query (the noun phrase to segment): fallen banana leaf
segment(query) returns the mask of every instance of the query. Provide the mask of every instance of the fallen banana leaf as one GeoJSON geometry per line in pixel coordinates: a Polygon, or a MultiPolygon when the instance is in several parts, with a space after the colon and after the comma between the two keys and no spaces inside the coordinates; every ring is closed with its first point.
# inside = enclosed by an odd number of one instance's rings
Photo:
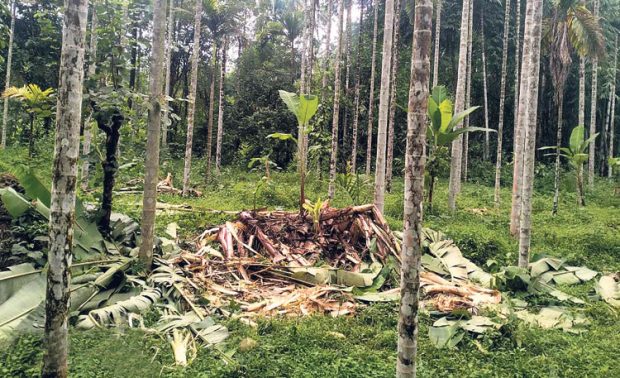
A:
{"type": "Polygon", "coordinates": [[[6,271],[0,271],[0,303],[4,303],[9,298],[15,294],[19,289],[32,280],[36,279],[41,270],[36,270],[32,264],[25,263],[8,267],[6,271]]]}
{"type": "Polygon", "coordinates": [[[530,273],[531,277],[539,277],[543,282],[564,285],[573,285],[588,281],[594,278],[598,273],[585,267],[566,266],[562,260],[556,258],[544,257],[530,264],[530,273]]]}
{"type": "Polygon", "coordinates": [[[90,329],[96,327],[101,327],[111,325],[117,325],[126,322],[129,314],[139,314],[148,309],[161,298],[161,291],[156,288],[147,288],[139,294],[128,299],[100,308],[91,311],[86,315],[79,315],[76,327],[80,329],[90,329]]]}
{"type": "Polygon", "coordinates": [[[387,302],[398,301],[400,298],[400,290],[397,288],[386,291],[380,292],[371,292],[360,295],[354,296],[355,299],[366,302],[387,302]]]}
{"type": "Polygon", "coordinates": [[[431,342],[436,348],[441,349],[446,348],[451,349],[457,346],[464,337],[465,333],[458,324],[455,323],[453,324],[429,327],[428,335],[431,342]]]}
{"type": "Polygon", "coordinates": [[[596,288],[597,293],[601,296],[601,298],[612,306],[616,308],[620,308],[620,280],[618,280],[618,274],[609,274],[601,277],[597,283],[596,288]]]}
{"type": "Polygon", "coordinates": [[[585,331],[585,326],[589,324],[589,322],[582,314],[569,311],[567,308],[561,307],[552,306],[542,308],[538,314],[534,314],[524,310],[515,312],[515,316],[529,324],[538,326],[542,328],[549,329],[556,328],[571,333],[580,333],[585,331]]]}

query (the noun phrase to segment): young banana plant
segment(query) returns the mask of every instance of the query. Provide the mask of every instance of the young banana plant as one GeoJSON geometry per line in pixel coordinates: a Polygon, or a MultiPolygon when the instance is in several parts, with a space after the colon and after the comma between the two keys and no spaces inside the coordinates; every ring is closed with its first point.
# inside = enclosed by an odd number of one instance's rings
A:
{"type": "Polygon", "coordinates": [[[435,179],[439,173],[440,167],[446,165],[442,162],[448,157],[447,149],[450,144],[463,133],[479,131],[490,132],[495,132],[495,130],[478,127],[467,127],[455,128],[467,117],[480,107],[471,107],[457,114],[453,114],[453,102],[448,98],[447,89],[443,86],[435,86],[428,101],[428,115],[431,122],[427,129],[427,134],[430,140],[430,146],[428,156],[428,174],[430,175],[428,196],[429,200],[429,206],[432,206],[432,198],[434,183],[435,179]]]}
{"type": "Polygon", "coordinates": [[[307,152],[307,136],[312,130],[310,123],[311,118],[316,114],[318,107],[318,96],[306,94],[297,95],[297,94],[280,90],[279,94],[281,98],[286,105],[290,112],[296,116],[298,123],[298,132],[297,139],[290,134],[282,133],[273,133],[267,137],[283,140],[292,140],[296,142],[298,149],[298,160],[300,179],[300,199],[299,203],[300,213],[304,213],[305,195],[305,187],[307,152]]]}
{"type": "Polygon", "coordinates": [[[579,206],[585,206],[585,195],[583,185],[583,165],[588,159],[588,148],[591,142],[595,140],[599,133],[596,133],[585,140],[585,126],[576,126],[571,133],[568,147],[548,146],[540,148],[541,150],[554,149],[562,157],[567,159],[576,172],[576,188],[578,196],[578,202],[579,206]]]}

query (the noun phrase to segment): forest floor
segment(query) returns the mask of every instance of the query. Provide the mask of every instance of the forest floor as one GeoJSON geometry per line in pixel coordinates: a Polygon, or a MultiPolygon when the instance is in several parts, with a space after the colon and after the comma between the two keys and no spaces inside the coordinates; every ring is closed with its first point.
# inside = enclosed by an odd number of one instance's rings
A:
{"type": "MultiPolygon", "coordinates": [[[[226,365],[212,350],[200,348],[193,362],[186,368],[174,367],[167,341],[158,336],[131,329],[71,331],[70,374],[74,377],[152,377],[156,376],[227,377],[391,377],[395,375],[397,307],[391,303],[365,307],[354,316],[333,318],[322,316],[287,319],[262,319],[254,329],[234,320],[227,323],[232,336],[225,342],[233,347],[249,336],[257,342],[255,346],[238,350],[234,356],[235,363],[226,365]]],[[[518,321],[511,322],[500,332],[492,333],[476,340],[467,337],[456,349],[436,349],[429,341],[428,328],[432,321],[428,315],[421,315],[419,338],[418,373],[420,377],[549,376],[620,376],[617,352],[620,348],[620,315],[604,302],[587,299],[593,291],[594,281],[560,289],[585,300],[584,311],[591,323],[582,335],[529,327],[518,321]]],[[[551,217],[552,193],[546,176],[540,180],[534,198],[533,253],[560,257],[575,265],[584,265],[597,271],[612,272],[620,270],[620,199],[613,196],[613,186],[602,180],[588,193],[588,207],[578,209],[570,176],[565,179],[558,216],[551,217]]],[[[517,242],[509,234],[510,188],[503,188],[501,209],[493,208],[493,188],[488,178],[465,184],[459,199],[459,210],[452,216],[447,210],[446,182],[439,183],[432,210],[425,213],[425,226],[442,231],[454,240],[466,257],[482,267],[491,259],[501,266],[514,264],[517,259],[517,242]]],[[[262,174],[226,170],[213,183],[197,188],[203,190],[203,197],[186,199],[170,195],[160,195],[160,202],[191,205],[196,211],[157,215],[157,231],[161,234],[168,223],[178,222],[181,238],[193,238],[208,227],[219,224],[235,216],[203,211],[207,209],[240,210],[253,208],[256,186],[262,174]]],[[[0,377],[37,376],[42,355],[40,335],[23,336],[9,347],[0,348],[0,377]]],[[[296,209],[298,198],[298,185],[295,173],[272,173],[272,181],[256,194],[257,207],[296,209]]],[[[392,191],[386,198],[385,215],[393,230],[402,229],[403,187],[402,178],[396,177],[392,191]]],[[[114,196],[114,210],[139,219],[141,199],[139,195],[126,194],[114,196]]],[[[311,175],[306,190],[308,198],[314,201],[327,192],[327,182],[311,175]]],[[[139,177],[142,167],[137,166],[121,172],[118,188],[122,187],[124,179],[139,177]]],[[[350,205],[353,199],[341,188],[332,206],[350,205]]],[[[372,184],[368,184],[360,194],[359,203],[372,202],[372,184]]],[[[182,172],[181,161],[168,161],[161,171],[182,172]]],[[[545,306],[548,299],[527,298],[532,306],[545,306]]],[[[199,182],[204,168],[198,164],[194,169],[194,182],[199,182]]],[[[85,196],[87,200],[97,198],[95,193],[85,196]]],[[[175,178],[175,184],[180,187],[180,176],[175,178]]]]}

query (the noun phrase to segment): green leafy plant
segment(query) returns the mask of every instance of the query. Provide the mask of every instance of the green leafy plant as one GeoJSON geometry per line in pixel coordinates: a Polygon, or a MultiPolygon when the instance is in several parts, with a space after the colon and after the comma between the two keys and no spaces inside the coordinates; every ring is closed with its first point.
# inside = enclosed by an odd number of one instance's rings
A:
{"type": "Polygon", "coordinates": [[[304,212],[305,196],[305,179],[306,173],[307,149],[306,137],[312,130],[310,123],[311,118],[315,115],[318,109],[318,97],[314,95],[303,94],[299,95],[281,90],[279,92],[280,97],[286,105],[290,112],[296,116],[298,123],[298,132],[297,139],[290,134],[282,133],[272,133],[267,137],[282,140],[291,140],[295,141],[297,145],[300,182],[300,201],[299,199],[300,212],[304,212]]]}
{"type": "Polygon", "coordinates": [[[427,167],[430,178],[428,195],[429,207],[432,207],[432,201],[434,182],[444,164],[443,163],[447,156],[447,149],[449,145],[463,133],[477,131],[494,132],[495,130],[477,127],[467,127],[455,128],[467,117],[480,107],[471,107],[457,114],[453,114],[453,102],[448,98],[447,89],[443,86],[435,86],[428,101],[428,115],[431,122],[426,131],[430,141],[430,146],[428,156],[429,163],[427,167]]]}
{"type": "Polygon", "coordinates": [[[29,116],[29,156],[33,157],[35,134],[34,136],[35,120],[38,118],[48,118],[53,114],[50,101],[55,91],[51,88],[43,90],[36,84],[28,84],[21,87],[9,87],[3,92],[2,97],[16,99],[23,103],[29,116]]]}
{"type": "Polygon", "coordinates": [[[313,203],[307,199],[303,205],[303,208],[311,215],[316,233],[320,233],[320,218],[321,210],[327,205],[327,201],[321,201],[320,196],[315,203],[313,203]]]}
{"type": "Polygon", "coordinates": [[[339,186],[345,190],[355,205],[361,204],[362,200],[362,195],[365,189],[368,185],[370,181],[366,176],[362,176],[358,174],[351,171],[351,167],[349,162],[347,169],[347,172],[345,173],[338,174],[336,178],[336,182],[339,186]]]}
{"type": "Polygon", "coordinates": [[[596,133],[585,140],[585,126],[576,126],[571,133],[568,147],[550,146],[542,147],[540,150],[555,149],[557,154],[567,159],[571,166],[575,169],[577,178],[576,183],[576,189],[578,196],[578,202],[579,206],[585,206],[585,196],[583,184],[583,165],[588,159],[588,149],[590,144],[595,140],[599,133],[596,133]]]}

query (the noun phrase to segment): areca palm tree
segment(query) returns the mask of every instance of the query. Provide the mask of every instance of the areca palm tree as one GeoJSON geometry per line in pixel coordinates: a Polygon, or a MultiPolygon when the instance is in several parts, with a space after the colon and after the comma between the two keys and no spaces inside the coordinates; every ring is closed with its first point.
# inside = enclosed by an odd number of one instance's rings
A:
{"type": "Polygon", "coordinates": [[[301,35],[303,31],[303,13],[297,9],[290,9],[278,18],[283,28],[282,32],[289,42],[291,51],[291,81],[294,82],[296,75],[296,70],[295,66],[296,58],[296,53],[295,42],[301,35]]]}
{"type": "Polygon", "coordinates": [[[215,82],[219,71],[217,70],[218,58],[218,49],[222,43],[224,37],[233,33],[237,24],[237,18],[239,9],[230,4],[221,2],[217,0],[208,0],[205,5],[206,21],[205,23],[211,34],[213,50],[212,55],[212,67],[209,100],[208,127],[207,136],[207,170],[206,175],[208,180],[211,173],[212,141],[215,99],[215,82]]]}
{"type": "Polygon", "coordinates": [[[553,0],[552,16],[547,21],[546,39],[551,57],[550,62],[550,68],[554,85],[554,99],[558,108],[557,141],[557,151],[555,163],[555,172],[554,191],[553,214],[557,213],[559,197],[560,159],[559,150],[562,139],[563,105],[565,84],[572,64],[572,54],[574,50],[581,57],[597,57],[602,55],[604,51],[604,43],[602,31],[597,18],[578,0],[553,0]]]}

